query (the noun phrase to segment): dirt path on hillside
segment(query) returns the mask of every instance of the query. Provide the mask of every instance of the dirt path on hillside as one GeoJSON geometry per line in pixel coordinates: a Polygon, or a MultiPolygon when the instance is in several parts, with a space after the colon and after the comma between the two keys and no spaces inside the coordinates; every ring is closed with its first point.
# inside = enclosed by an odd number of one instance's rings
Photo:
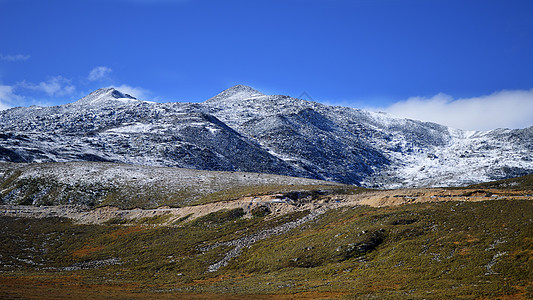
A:
{"type": "Polygon", "coordinates": [[[269,207],[273,217],[297,211],[314,210],[326,210],[344,207],[351,207],[365,205],[376,207],[395,206],[416,203],[447,201],[482,201],[502,199],[522,199],[533,200],[533,191],[474,190],[470,189],[402,189],[386,191],[373,191],[352,195],[338,194],[326,195],[313,199],[309,198],[291,199],[282,194],[276,194],[242,198],[237,200],[212,203],[201,205],[178,208],[163,207],[155,209],[138,209],[124,210],[113,207],[102,207],[94,209],[77,206],[51,206],[45,207],[4,205],[0,206],[0,216],[29,217],[33,218],[54,217],[64,217],[69,218],[80,224],[101,224],[117,218],[127,222],[168,215],[159,225],[171,224],[180,219],[186,217],[190,220],[224,209],[230,209],[242,208],[246,213],[245,217],[251,217],[251,211],[255,208],[261,206],[269,207]]]}

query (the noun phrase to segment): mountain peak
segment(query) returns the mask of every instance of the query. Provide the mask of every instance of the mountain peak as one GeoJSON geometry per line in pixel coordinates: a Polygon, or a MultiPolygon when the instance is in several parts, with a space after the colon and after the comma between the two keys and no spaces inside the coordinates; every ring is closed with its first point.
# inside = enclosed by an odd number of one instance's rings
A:
{"type": "Polygon", "coordinates": [[[248,86],[240,84],[233,86],[223,91],[224,94],[224,92],[229,93],[235,93],[244,92],[257,94],[261,94],[260,92],[249,86],[248,86]]]}
{"type": "Polygon", "coordinates": [[[123,93],[116,89],[112,87],[107,87],[109,88],[102,88],[95,91],[88,95],[89,96],[93,95],[100,96],[108,96],[115,99],[124,98],[135,99],[136,101],[136,98],[128,94],[123,93]]]}
{"type": "Polygon", "coordinates": [[[206,102],[210,102],[230,99],[233,100],[242,100],[254,97],[260,96],[264,96],[264,94],[258,91],[251,87],[244,85],[239,84],[229,88],[223,91],[214,97],[207,100],[206,102]]]}
{"type": "Polygon", "coordinates": [[[136,98],[128,94],[123,93],[116,89],[112,87],[102,88],[94,91],[88,95],[75,102],[77,104],[88,105],[92,105],[101,104],[111,100],[123,99],[128,100],[137,100],[136,98]]]}

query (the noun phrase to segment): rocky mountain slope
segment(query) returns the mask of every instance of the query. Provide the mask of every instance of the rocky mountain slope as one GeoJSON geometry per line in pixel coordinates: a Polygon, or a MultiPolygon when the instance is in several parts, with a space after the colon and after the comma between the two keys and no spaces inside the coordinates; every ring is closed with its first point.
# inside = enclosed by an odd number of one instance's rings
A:
{"type": "Polygon", "coordinates": [[[206,170],[254,172],[294,176],[381,188],[436,186],[454,186],[523,175],[533,173],[533,127],[518,130],[500,129],[487,132],[467,132],[436,124],[399,118],[386,114],[344,107],[332,106],[279,95],[265,95],[247,86],[237,85],[202,103],[156,103],[138,100],[113,88],[100,89],[73,103],[59,106],[15,108],[0,112],[0,161],[15,162],[49,162],[94,161],[116,162],[148,166],[164,166],[206,170]]]}

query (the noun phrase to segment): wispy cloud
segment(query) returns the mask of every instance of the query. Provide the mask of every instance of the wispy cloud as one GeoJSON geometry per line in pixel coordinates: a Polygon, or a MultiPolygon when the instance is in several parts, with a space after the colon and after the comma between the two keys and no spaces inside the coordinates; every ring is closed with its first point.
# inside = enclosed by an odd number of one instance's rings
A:
{"type": "Polygon", "coordinates": [[[0,103],[0,111],[5,110],[10,108],[11,107],[4,104],[1,102],[0,103]]]}
{"type": "Polygon", "coordinates": [[[19,54],[13,55],[8,55],[0,54],[0,60],[7,61],[23,61],[27,60],[32,56],[28,55],[19,54]]]}
{"type": "Polygon", "coordinates": [[[116,86],[109,86],[116,89],[122,92],[123,93],[128,94],[140,100],[146,100],[148,95],[150,92],[147,90],[143,88],[139,87],[133,87],[128,85],[122,84],[124,85],[116,86]]]}
{"type": "Polygon", "coordinates": [[[384,109],[387,112],[401,117],[437,123],[460,129],[469,130],[490,130],[498,128],[522,128],[533,126],[533,89],[529,90],[506,90],[479,97],[456,99],[449,95],[443,94],[438,94],[430,98],[418,97],[413,97],[403,101],[398,102],[384,109]]]}
{"type": "Polygon", "coordinates": [[[23,100],[21,96],[15,94],[14,91],[14,87],[7,85],[0,85],[0,110],[3,110],[8,109],[14,106],[15,105],[20,105],[22,101],[23,100]]]}
{"type": "Polygon", "coordinates": [[[22,82],[18,84],[20,87],[32,90],[43,92],[50,96],[63,96],[73,94],[76,90],[75,86],[71,82],[71,80],[61,76],[52,77],[46,81],[41,82],[37,84],[25,82],[22,82]]]}
{"type": "Polygon", "coordinates": [[[97,81],[107,79],[109,78],[109,75],[112,71],[112,69],[104,66],[98,66],[91,70],[88,76],[88,80],[91,81],[97,81]]]}

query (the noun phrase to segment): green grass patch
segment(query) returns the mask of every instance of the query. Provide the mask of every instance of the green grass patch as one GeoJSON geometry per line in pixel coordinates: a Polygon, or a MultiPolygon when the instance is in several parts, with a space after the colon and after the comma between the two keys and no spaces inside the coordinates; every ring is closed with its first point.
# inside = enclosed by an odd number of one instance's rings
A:
{"type": "Polygon", "coordinates": [[[191,214],[189,214],[185,216],[181,217],[175,221],[174,221],[172,225],[179,225],[185,222],[190,219],[191,216],[193,216],[192,212],[191,214]]]}
{"type": "Polygon", "coordinates": [[[258,206],[254,208],[251,211],[252,216],[257,218],[264,217],[270,214],[271,212],[270,208],[267,206],[258,206]]]}
{"type": "MultiPolygon", "coordinates": [[[[427,203],[381,208],[359,207],[332,210],[288,232],[258,241],[216,272],[206,272],[209,266],[221,260],[235,246],[220,246],[204,252],[205,247],[235,240],[300,219],[310,212],[300,212],[274,218],[257,217],[246,219],[242,210],[224,210],[190,221],[182,220],[179,226],[142,226],[134,224],[122,225],[76,225],[65,219],[31,219],[0,217],[0,234],[4,243],[0,243],[1,276],[32,276],[51,281],[68,276],[78,276],[83,283],[105,286],[112,284],[129,284],[139,290],[184,295],[191,293],[206,293],[234,295],[250,295],[341,292],[347,299],[360,297],[428,299],[460,298],[465,299],[494,298],[509,296],[526,298],[533,293],[533,205],[531,201],[513,201],[493,200],[480,202],[449,202],[427,203]]],[[[157,219],[147,219],[143,224],[157,223],[157,219]]]]}

